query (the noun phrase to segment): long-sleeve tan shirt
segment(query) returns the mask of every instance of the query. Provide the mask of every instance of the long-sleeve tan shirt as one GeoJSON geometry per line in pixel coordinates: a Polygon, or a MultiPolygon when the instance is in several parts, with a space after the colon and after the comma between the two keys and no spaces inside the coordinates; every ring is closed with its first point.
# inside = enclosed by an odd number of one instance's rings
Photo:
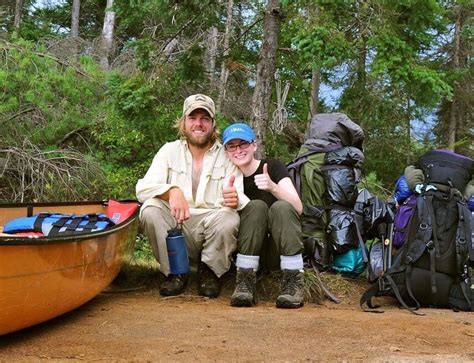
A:
{"type": "Polygon", "coordinates": [[[137,198],[144,206],[157,204],[156,197],[165,193],[172,187],[180,187],[189,205],[191,215],[199,214],[203,210],[223,207],[223,190],[228,184],[229,179],[232,175],[236,176],[234,184],[237,190],[239,201],[238,211],[242,209],[249,201],[243,191],[243,176],[237,167],[227,158],[223,146],[217,141],[204,155],[202,170],[194,201],[192,191],[192,155],[185,140],[178,140],[163,145],[155,156],[151,165],[143,179],[138,180],[136,187],[137,198]]]}

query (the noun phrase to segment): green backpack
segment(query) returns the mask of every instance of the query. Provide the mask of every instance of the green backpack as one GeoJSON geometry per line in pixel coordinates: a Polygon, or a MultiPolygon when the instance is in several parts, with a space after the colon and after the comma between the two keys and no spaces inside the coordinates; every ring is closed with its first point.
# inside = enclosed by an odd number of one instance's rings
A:
{"type": "Polygon", "coordinates": [[[330,252],[328,249],[326,229],[329,221],[328,210],[325,198],[326,188],[326,184],[321,169],[324,164],[325,155],[329,148],[315,148],[311,150],[303,144],[296,159],[288,165],[288,169],[295,183],[297,191],[300,196],[303,203],[302,226],[303,240],[305,244],[305,248],[306,254],[314,256],[321,269],[325,270],[329,268],[330,264],[330,252]]]}
{"type": "Polygon", "coordinates": [[[340,113],[332,113],[328,114],[318,114],[313,117],[308,129],[305,142],[300,149],[297,156],[287,167],[303,203],[302,225],[303,239],[305,246],[305,255],[315,262],[320,270],[328,270],[331,266],[331,255],[333,251],[331,244],[328,238],[328,226],[330,222],[330,210],[336,207],[328,204],[327,188],[323,171],[326,166],[326,154],[340,149],[346,146],[353,146],[361,149],[364,136],[362,129],[344,114],[340,113]]]}

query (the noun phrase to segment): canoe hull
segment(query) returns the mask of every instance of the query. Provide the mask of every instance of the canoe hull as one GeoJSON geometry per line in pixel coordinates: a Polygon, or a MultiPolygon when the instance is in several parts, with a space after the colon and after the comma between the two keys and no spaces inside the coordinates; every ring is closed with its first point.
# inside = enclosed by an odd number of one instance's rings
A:
{"type": "Polygon", "coordinates": [[[57,238],[38,244],[43,238],[35,239],[30,243],[19,243],[14,245],[0,241],[0,335],[31,326],[50,319],[72,310],[90,300],[108,286],[118,273],[124,259],[132,254],[138,226],[138,219],[136,214],[122,224],[117,226],[109,233],[91,234],[79,237],[70,237],[65,241],[57,238]]]}

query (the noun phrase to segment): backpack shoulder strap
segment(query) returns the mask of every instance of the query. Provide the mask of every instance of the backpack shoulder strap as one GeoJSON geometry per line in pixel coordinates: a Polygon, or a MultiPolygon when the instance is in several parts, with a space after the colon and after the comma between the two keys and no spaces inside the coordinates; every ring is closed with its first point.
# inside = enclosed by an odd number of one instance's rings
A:
{"type": "MultiPolygon", "coordinates": [[[[428,192],[421,195],[417,200],[418,218],[419,222],[418,231],[416,235],[423,242],[430,257],[431,291],[434,298],[438,292],[435,272],[436,274],[436,255],[440,254],[439,243],[435,229],[435,222],[434,220],[435,216],[433,208],[433,194],[428,192]]],[[[407,289],[411,291],[410,280],[409,275],[406,281],[407,289]]],[[[407,268],[411,273],[411,265],[407,268]]]]}
{"type": "Polygon", "coordinates": [[[342,146],[339,144],[332,144],[325,147],[313,147],[309,148],[309,150],[301,155],[296,157],[294,160],[287,164],[287,168],[293,168],[298,166],[302,164],[307,161],[308,157],[314,154],[321,153],[325,153],[339,149],[342,146]]]}
{"type": "Polygon", "coordinates": [[[456,258],[460,279],[460,284],[462,293],[466,301],[470,306],[470,310],[474,312],[474,302],[470,297],[471,281],[470,265],[474,262],[474,230],[470,224],[474,222],[471,218],[471,214],[466,205],[462,202],[458,200],[457,204],[458,208],[459,220],[456,235],[456,258]]]}
{"type": "Polygon", "coordinates": [[[379,278],[362,296],[359,303],[361,308],[366,312],[383,313],[383,310],[377,310],[380,306],[372,304],[372,298],[378,296],[385,295],[389,291],[393,292],[396,298],[402,306],[404,308],[412,313],[416,315],[424,315],[424,314],[417,312],[418,306],[414,307],[409,307],[403,299],[397,286],[390,274],[385,274],[384,276],[379,278]],[[364,308],[364,304],[367,304],[367,306],[370,310],[364,308]]]}
{"type": "Polygon", "coordinates": [[[471,222],[472,224],[470,212],[464,203],[460,201],[457,202],[459,220],[456,235],[456,246],[460,253],[465,256],[460,256],[463,261],[468,256],[470,263],[474,262],[474,230],[472,229],[471,222]]]}
{"type": "Polygon", "coordinates": [[[301,155],[296,157],[294,160],[287,164],[287,170],[294,170],[294,177],[295,187],[297,192],[301,197],[301,178],[300,174],[301,166],[307,161],[310,156],[319,153],[324,153],[336,150],[342,147],[340,144],[332,144],[325,147],[311,147],[308,151],[301,155]]]}

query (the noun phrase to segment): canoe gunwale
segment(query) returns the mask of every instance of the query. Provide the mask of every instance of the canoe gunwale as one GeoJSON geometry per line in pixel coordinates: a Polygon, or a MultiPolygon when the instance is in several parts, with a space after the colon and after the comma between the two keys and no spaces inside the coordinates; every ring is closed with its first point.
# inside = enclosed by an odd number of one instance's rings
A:
{"type": "MultiPolygon", "coordinates": [[[[0,236],[0,246],[15,246],[38,245],[43,245],[78,242],[85,240],[107,236],[129,227],[138,217],[140,208],[136,208],[138,209],[128,218],[117,225],[99,231],[56,236],[50,237],[46,236],[42,237],[8,237],[0,236]]],[[[106,206],[108,201],[88,201],[86,202],[74,202],[40,203],[29,203],[7,204],[0,204],[0,210],[3,208],[18,208],[57,206],[86,205],[99,205],[106,206]]],[[[123,202],[135,202],[140,205],[136,200],[123,200],[123,202]]]]}

